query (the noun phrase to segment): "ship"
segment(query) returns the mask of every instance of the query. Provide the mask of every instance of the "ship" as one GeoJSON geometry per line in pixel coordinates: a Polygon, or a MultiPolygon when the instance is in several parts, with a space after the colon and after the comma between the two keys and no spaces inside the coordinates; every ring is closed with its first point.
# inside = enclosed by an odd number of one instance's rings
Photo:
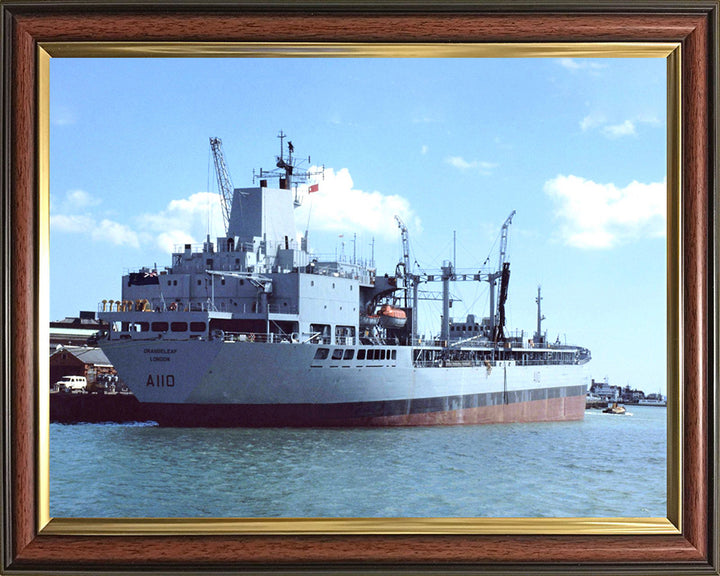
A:
{"type": "Polygon", "coordinates": [[[219,137],[210,140],[226,234],[197,246],[186,244],[172,254],[172,263],[164,269],[145,267],[123,275],[121,298],[101,301],[97,315],[109,325],[95,336],[98,344],[141,404],[144,414],[162,426],[225,427],[304,427],[411,426],[508,423],[582,420],[588,383],[585,367],[592,357],[588,348],[550,341],[542,330],[541,293],[538,287],[536,332],[506,332],[505,311],[510,275],[506,241],[514,210],[502,226],[497,266],[486,266],[468,274],[460,272],[449,259],[436,270],[419,270],[410,263],[408,229],[396,215],[404,256],[392,273],[378,274],[373,261],[318,256],[308,248],[308,233],[297,234],[293,210],[319,186],[324,171],[294,157],[294,147],[281,130],[279,155],[272,170],[253,171],[253,187],[234,188],[219,137]],[[452,282],[488,282],[490,306],[486,316],[468,315],[461,323],[450,318],[452,282]],[[441,283],[443,309],[437,334],[426,338],[417,333],[421,285],[441,283]]]}

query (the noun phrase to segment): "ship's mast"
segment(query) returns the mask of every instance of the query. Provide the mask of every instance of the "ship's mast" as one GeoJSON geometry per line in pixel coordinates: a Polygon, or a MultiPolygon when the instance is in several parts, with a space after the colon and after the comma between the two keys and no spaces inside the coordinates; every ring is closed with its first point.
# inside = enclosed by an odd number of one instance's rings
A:
{"type": "Polygon", "coordinates": [[[288,141],[288,159],[285,163],[284,156],[284,147],[283,142],[287,135],[281,130],[277,137],[280,139],[280,155],[277,161],[276,166],[281,169],[285,170],[285,187],[281,183],[281,188],[291,189],[292,183],[293,164],[292,155],[294,151],[294,147],[291,141],[288,141]]]}
{"type": "Polygon", "coordinates": [[[536,299],[537,307],[537,330],[535,334],[534,342],[539,345],[542,341],[542,337],[541,324],[545,317],[541,312],[541,299],[542,301],[541,292],[541,286],[538,286],[538,295],[536,299]]]}
{"type": "Polygon", "coordinates": [[[279,188],[291,190],[294,183],[296,187],[295,206],[296,207],[300,206],[300,201],[297,195],[297,185],[308,182],[311,177],[320,175],[324,177],[324,166],[317,170],[313,171],[302,169],[301,167],[306,161],[309,165],[311,161],[309,155],[307,158],[297,162],[293,155],[294,153],[294,146],[292,142],[288,141],[286,146],[284,141],[287,136],[281,129],[277,137],[280,139],[280,155],[276,157],[276,169],[268,171],[261,168],[258,174],[253,170],[253,182],[257,179],[274,178],[279,178],[279,188]],[[285,155],[285,150],[287,146],[287,158],[285,155]]]}
{"type": "Polygon", "coordinates": [[[443,343],[443,346],[447,346],[449,342],[449,326],[450,322],[449,317],[450,300],[449,293],[449,284],[451,279],[454,279],[454,269],[452,263],[446,260],[441,268],[442,272],[442,277],[441,275],[443,291],[442,295],[443,299],[443,310],[441,330],[441,336],[440,338],[443,343]]]}

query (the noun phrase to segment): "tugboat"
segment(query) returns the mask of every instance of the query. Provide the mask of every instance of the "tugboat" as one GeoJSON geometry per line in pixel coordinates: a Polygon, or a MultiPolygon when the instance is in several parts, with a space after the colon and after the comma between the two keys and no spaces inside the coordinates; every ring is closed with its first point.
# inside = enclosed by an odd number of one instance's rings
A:
{"type": "Polygon", "coordinates": [[[620,406],[617,402],[613,402],[612,406],[608,407],[602,411],[604,413],[618,415],[622,415],[626,414],[626,410],[624,406],[620,406]]]}
{"type": "Polygon", "coordinates": [[[233,188],[219,138],[210,138],[226,230],[214,243],[209,236],[199,248],[188,244],[172,254],[171,265],[161,269],[143,268],[122,277],[122,296],[100,305],[99,317],[109,323],[109,329],[98,334],[98,343],[143,407],[143,412],[163,426],[371,426],[493,423],[582,420],[588,383],[585,366],[592,356],[587,348],[548,342],[541,328],[539,289],[537,330],[532,337],[505,332],[505,311],[511,267],[506,258],[507,238],[514,211],[502,226],[498,265],[462,274],[448,261],[437,271],[418,273],[410,266],[408,230],[397,217],[405,256],[393,274],[377,275],[373,262],[318,260],[309,249],[307,235],[297,236],[293,211],[302,201],[302,191],[317,188],[320,173],[306,170],[296,160],[292,143],[280,132],[280,152],[271,171],[260,170],[251,187],[233,188]],[[465,323],[452,323],[450,316],[450,284],[459,280],[489,283],[490,308],[478,323],[471,314],[465,323]],[[442,282],[443,310],[438,337],[421,340],[418,330],[418,287],[429,282],[442,282]]]}

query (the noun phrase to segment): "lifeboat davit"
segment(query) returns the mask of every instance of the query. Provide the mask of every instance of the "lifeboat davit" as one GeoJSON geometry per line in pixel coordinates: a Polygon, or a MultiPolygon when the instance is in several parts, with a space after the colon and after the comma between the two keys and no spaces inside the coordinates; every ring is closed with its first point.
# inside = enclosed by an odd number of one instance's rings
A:
{"type": "Polygon", "coordinates": [[[407,316],[405,311],[385,303],[380,309],[379,314],[379,322],[381,326],[385,328],[396,329],[404,327],[407,321],[407,316]]]}

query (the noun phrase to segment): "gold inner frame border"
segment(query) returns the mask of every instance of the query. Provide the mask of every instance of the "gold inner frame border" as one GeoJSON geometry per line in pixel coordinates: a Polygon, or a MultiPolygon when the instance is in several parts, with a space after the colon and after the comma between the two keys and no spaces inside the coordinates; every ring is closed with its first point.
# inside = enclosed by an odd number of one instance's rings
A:
{"type": "Polygon", "coordinates": [[[130,42],[45,42],[38,45],[38,146],[37,157],[39,212],[37,221],[39,242],[37,280],[38,350],[49,340],[49,74],[51,58],[147,58],[274,57],[459,58],[667,58],[667,367],[668,421],[667,518],[227,518],[51,518],[49,511],[49,358],[38,358],[39,379],[37,399],[38,530],[41,535],[279,535],[442,535],[457,534],[560,535],[564,534],[605,535],[681,534],[682,454],[682,356],[680,331],[682,326],[681,145],[682,124],[681,103],[681,44],[665,42],[515,43],[458,43],[448,44],[340,43],[130,42]]]}

